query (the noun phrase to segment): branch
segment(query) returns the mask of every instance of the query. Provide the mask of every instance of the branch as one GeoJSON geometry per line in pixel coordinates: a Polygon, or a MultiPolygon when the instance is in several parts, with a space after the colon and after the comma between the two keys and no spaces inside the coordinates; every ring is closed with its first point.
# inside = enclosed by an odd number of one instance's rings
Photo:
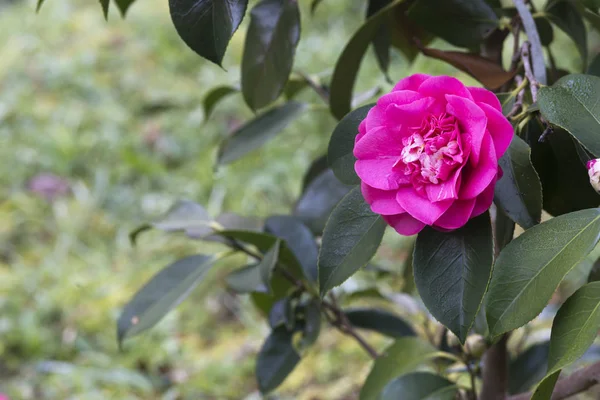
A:
{"type": "Polygon", "coordinates": [[[521,58],[523,62],[526,77],[530,83],[530,88],[532,96],[532,99],[534,103],[537,101],[537,93],[539,86],[539,82],[537,81],[531,66],[530,57],[530,50],[531,44],[527,41],[525,41],[521,49],[521,58]]]}
{"type": "MultiPolygon", "coordinates": [[[[600,362],[599,362],[583,368],[566,377],[559,380],[556,385],[552,395],[551,400],[562,400],[585,391],[600,383],[600,362]]],[[[532,394],[531,392],[509,397],[507,400],[529,400],[532,394]]]]}
{"type": "Polygon", "coordinates": [[[504,334],[501,339],[490,348],[485,354],[483,359],[482,378],[483,382],[480,397],[483,400],[505,400],[508,387],[508,358],[507,345],[509,334],[504,334]]]}

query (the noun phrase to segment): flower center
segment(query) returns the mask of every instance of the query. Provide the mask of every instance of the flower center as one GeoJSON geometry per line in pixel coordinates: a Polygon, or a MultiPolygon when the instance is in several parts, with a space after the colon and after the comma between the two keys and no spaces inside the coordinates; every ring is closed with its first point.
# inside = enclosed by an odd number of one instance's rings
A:
{"type": "Polygon", "coordinates": [[[403,146],[400,156],[394,165],[397,168],[403,168],[403,173],[410,176],[414,186],[422,186],[427,183],[438,184],[448,179],[452,171],[463,162],[463,158],[459,134],[455,118],[444,113],[439,116],[431,115],[423,121],[420,127],[416,127],[413,134],[404,138],[402,142],[403,146]]]}

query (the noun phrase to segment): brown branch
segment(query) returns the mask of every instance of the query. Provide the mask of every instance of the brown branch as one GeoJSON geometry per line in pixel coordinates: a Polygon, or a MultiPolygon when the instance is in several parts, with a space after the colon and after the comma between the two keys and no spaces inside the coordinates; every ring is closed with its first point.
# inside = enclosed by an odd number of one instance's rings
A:
{"type": "Polygon", "coordinates": [[[525,41],[521,49],[521,57],[525,71],[525,75],[528,79],[532,97],[534,103],[537,101],[537,93],[539,86],[539,84],[534,75],[531,64],[530,57],[530,50],[531,44],[527,41],[525,41]]]}
{"type": "MultiPolygon", "coordinates": [[[[600,362],[599,362],[583,368],[566,377],[559,380],[556,385],[552,395],[551,400],[562,400],[583,392],[600,383],[600,362]]],[[[508,397],[508,400],[529,400],[532,394],[530,392],[508,397]]]]}
{"type": "Polygon", "coordinates": [[[483,382],[480,397],[483,400],[505,400],[508,389],[508,358],[507,345],[509,334],[504,334],[501,339],[490,348],[485,354],[483,359],[482,376],[483,382]]]}

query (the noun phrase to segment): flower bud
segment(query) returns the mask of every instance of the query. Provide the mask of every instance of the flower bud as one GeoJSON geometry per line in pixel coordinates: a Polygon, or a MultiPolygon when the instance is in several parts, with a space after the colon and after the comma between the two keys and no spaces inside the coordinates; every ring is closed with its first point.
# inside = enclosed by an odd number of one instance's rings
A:
{"type": "Polygon", "coordinates": [[[586,166],[588,170],[589,177],[591,186],[598,192],[600,193],[600,159],[595,159],[587,162],[586,166]]]}
{"type": "Polygon", "coordinates": [[[450,331],[447,331],[446,335],[446,339],[449,346],[452,347],[456,347],[460,346],[460,343],[458,338],[455,334],[450,331]]]}
{"type": "Polygon", "coordinates": [[[465,344],[464,348],[466,353],[475,358],[480,358],[486,352],[487,346],[485,339],[480,335],[476,334],[468,337],[465,344]]]}

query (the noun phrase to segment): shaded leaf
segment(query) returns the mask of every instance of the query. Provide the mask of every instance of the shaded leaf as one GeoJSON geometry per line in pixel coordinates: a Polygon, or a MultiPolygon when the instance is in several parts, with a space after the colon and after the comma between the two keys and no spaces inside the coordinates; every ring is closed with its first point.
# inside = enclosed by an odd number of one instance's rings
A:
{"type": "Polygon", "coordinates": [[[454,51],[447,51],[429,48],[420,48],[423,54],[430,57],[441,60],[472,76],[480,82],[486,87],[490,89],[497,89],[514,77],[516,71],[506,72],[501,66],[494,62],[477,54],[454,51]]]}
{"type": "Polygon", "coordinates": [[[555,25],[569,36],[575,43],[585,66],[587,63],[587,34],[584,21],[576,6],[569,1],[563,0],[557,1],[549,2],[546,11],[547,16],[555,25]]]}
{"type": "Polygon", "coordinates": [[[227,47],[230,40],[243,18],[247,7],[248,0],[169,0],[170,14],[174,25],[179,35],[186,44],[199,55],[220,66],[227,47]]]}
{"type": "Polygon", "coordinates": [[[538,105],[543,116],[551,123],[567,130],[588,150],[596,156],[600,156],[600,105],[597,100],[600,89],[600,78],[595,76],[579,74],[572,74],[559,79],[553,86],[540,88],[538,95],[538,105]]]}
{"type": "Polygon", "coordinates": [[[497,25],[498,18],[491,7],[484,0],[448,0],[441,2],[437,0],[419,0],[408,9],[408,17],[424,28],[452,44],[457,46],[470,48],[478,46],[483,40],[497,25]]]}
{"type": "MultiPolygon", "coordinates": [[[[390,62],[391,34],[391,29],[389,23],[384,21],[380,25],[372,40],[372,44],[379,67],[387,78],[390,62]]],[[[366,19],[370,18],[373,15],[386,6],[390,4],[392,0],[369,0],[367,10],[366,19]]]]}
{"type": "Polygon", "coordinates": [[[360,392],[359,400],[371,400],[378,399],[385,386],[393,379],[414,370],[425,361],[435,356],[436,352],[436,348],[416,337],[405,337],[397,340],[383,352],[383,354],[374,361],[373,366],[360,392]]]}
{"type": "Polygon", "coordinates": [[[493,337],[524,325],[538,315],[545,306],[563,277],[592,250],[598,242],[600,233],[600,209],[588,209],[560,216],[530,228],[507,245],[500,254],[496,262],[488,293],[486,312],[491,337],[493,337]]]}
{"type": "Polygon", "coordinates": [[[302,185],[302,193],[304,193],[308,187],[315,179],[329,168],[328,166],[327,155],[323,155],[314,160],[309,167],[305,174],[303,178],[302,185]]]}
{"type": "Polygon", "coordinates": [[[493,254],[493,241],[489,214],[487,212],[473,219],[461,228],[450,232],[441,232],[427,226],[417,237],[414,254],[413,265],[416,285],[424,304],[435,318],[447,327],[464,343],[482,302],[492,270],[493,254]]]}
{"type": "Polygon", "coordinates": [[[241,294],[253,292],[266,292],[267,289],[263,282],[260,269],[258,268],[258,264],[250,264],[229,274],[225,279],[227,286],[236,292],[241,294]]]}
{"type": "Polygon", "coordinates": [[[271,281],[273,276],[273,272],[278,261],[279,256],[279,252],[281,243],[280,240],[276,240],[272,247],[265,253],[263,258],[260,262],[258,267],[260,271],[263,284],[271,290],[271,281]]]}
{"type": "Polygon", "coordinates": [[[260,392],[264,394],[270,392],[279,386],[293,370],[300,361],[300,357],[292,343],[292,333],[288,331],[285,327],[279,327],[273,330],[263,345],[257,357],[256,368],[256,375],[260,392]]]}
{"type": "Polygon", "coordinates": [[[358,328],[372,330],[393,338],[397,338],[407,336],[415,336],[415,333],[410,324],[405,321],[401,318],[385,310],[377,309],[362,308],[360,309],[347,309],[343,311],[352,325],[358,328]]]}
{"type": "Polygon", "coordinates": [[[319,5],[323,0],[312,0],[310,8],[311,15],[313,15],[314,14],[316,10],[319,5]]]}
{"type": "Polygon", "coordinates": [[[212,112],[219,102],[228,96],[232,94],[236,93],[240,90],[232,86],[222,85],[223,86],[218,86],[210,90],[205,96],[203,101],[204,119],[208,120],[212,113],[212,112]]]}
{"type": "Polygon", "coordinates": [[[301,219],[311,230],[315,235],[321,235],[331,212],[339,201],[350,191],[351,187],[343,184],[338,180],[329,168],[312,181],[305,190],[301,197],[296,204],[294,210],[294,215],[301,219]]]}
{"type": "MultiPolygon", "coordinates": [[[[100,0],[100,2],[103,12],[103,14],[106,20],[108,19],[108,13],[110,4],[110,0],[100,0]]],[[[39,11],[44,0],[38,0],[37,10],[39,11]]]]}
{"type": "Polygon", "coordinates": [[[497,183],[495,189],[495,201],[511,219],[525,229],[530,228],[541,221],[542,201],[542,189],[540,180],[531,162],[531,149],[520,137],[514,136],[508,150],[498,162],[504,174],[497,183]]]}
{"type": "Polygon", "coordinates": [[[304,322],[305,322],[302,335],[302,339],[300,344],[301,348],[305,348],[313,345],[316,341],[320,333],[321,327],[321,313],[319,305],[317,301],[313,300],[309,301],[304,308],[304,322]]]}
{"type": "Polygon", "coordinates": [[[270,327],[273,329],[275,329],[280,326],[284,326],[288,331],[292,331],[294,329],[295,321],[294,308],[291,300],[288,296],[282,299],[275,302],[272,306],[269,312],[268,318],[270,327]]]}
{"type": "Polygon", "coordinates": [[[218,164],[227,164],[237,160],[252,151],[257,149],[283,130],[304,111],[307,109],[306,104],[290,101],[281,106],[275,107],[255,118],[235,131],[221,146],[219,150],[218,164]]]}
{"type": "Polygon", "coordinates": [[[504,115],[508,115],[512,109],[515,103],[516,97],[510,93],[497,93],[496,95],[501,103],[503,116],[504,115]]]}
{"type": "Polygon", "coordinates": [[[529,390],[544,377],[547,367],[548,355],[550,345],[548,341],[531,346],[510,362],[509,369],[509,393],[514,395],[525,392],[529,390]]]}
{"type": "Polygon", "coordinates": [[[438,375],[427,372],[414,372],[397,378],[385,386],[379,400],[454,400],[458,391],[457,386],[452,382],[438,375]]]}
{"type": "Polygon", "coordinates": [[[594,263],[589,273],[587,281],[590,282],[600,281],[600,258],[598,258],[594,263]]]}
{"type": "Polygon", "coordinates": [[[540,84],[547,84],[545,59],[540,37],[537,28],[536,24],[528,7],[524,2],[516,2],[514,4],[517,10],[529,42],[531,43],[531,55],[533,72],[536,79],[540,84]]]}
{"type": "Polygon", "coordinates": [[[120,11],[123,18],[125,18],[126,15],[129,8],[136,0],[115,0],[116,4],[120,11]]]}
{"type": "Polygon", "coordinates": [[[328,146],[327,161],[332,170],[338,179],[343,183],[350,185],[355,185],[361,182],[355,171],[354,166],[356,159],[353,153],[354,146],[359,124],[365,119],[369,111],[374,105],[374,104],[364,106],[352,111],[348,114],[338,123],[333,132],[328,146]]]}
{"type": "Polygon", "coordinates": [[[498,252],[506,246],[512,240],[514,236],[515,224],[513,220],[511,220],[501,208],[496,207],[495,229],[495,233],[494,235],[496,244],[498,247],[498,252]]]}
{"type": "Polygon", "coordinates": [[[324,229],[318,263],[319,281],[319,289],[322,297],[332,288],[341,284],[369,261],[375,254],[379,246],[385,230],[386,224],[380,216],[372,212],[369,205],[365,203],[359,188],[355,188],[343,198],[333,211],[324,229]]]}
{"type": "Polygon", "coordinates": [[[171,310],[181,303],[199,283],[206,273],[212,266],[215,261],[215,256],[195,255],[177,261],[165,268],[154,276],[125,306],[117,322],[117,337],[120,344],[127,337],[133,336],[152,327],[158,322],[171,310]]]}
{"type": "Polygon", "coordinates": [[[554,38],[552,25],[548,21],[545,17],[535,17],[534,19],[535,23],[540,39],[542,46],[549,46],[552,42],[554,38]]]}
{"type": "Polygon", "coordinates": [[[295,52],[300,36],[300,16],[297,1],[293,0],[261,0],[250,12],[250,22],[245,42],[241,67],[242,71],[241,78],[242,93],[247,104],[254,110],[262,108],[272,102],[282,93],[291,71],[294,59],[295,52]]]}

